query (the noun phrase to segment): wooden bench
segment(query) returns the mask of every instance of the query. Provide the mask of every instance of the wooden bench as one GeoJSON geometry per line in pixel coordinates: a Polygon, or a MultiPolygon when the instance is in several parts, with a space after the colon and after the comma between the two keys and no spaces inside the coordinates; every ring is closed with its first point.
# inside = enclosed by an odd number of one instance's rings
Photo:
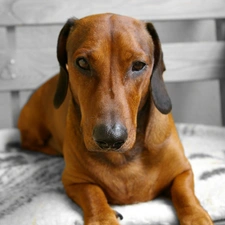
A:
{"type": "Polygon", "coordinates": [[[23,97],[27,92],[32,91],[58,71],[58,63],[56,59],[56,42],[58,33],[63,24],[69,17],[74,16],[79,18],[87,15],[109,11],[114,13],[123,14],[158,24],[164,24],[170,20],[170,25],[179,21],[185,22],[192,21],[209,21],[213,23],[216,40],[208,42],[178,42],[168,43],[163,43],[163,48],[167,70],[164,76],[166,82],[174,82],[195,81],[219,79],[221,97],[222,123],[225,126],[225,41],[225,1],[221,0],[182,0],[184,1],[172,0],[159,1],[149,0],[143,1],[139,4],[137,0],[127,4],[125,0],[115,0],[110,3],[102,0],[90,3],[88,0],[79,1],[69,0],[62,1],[50,0],[46,1],[36,0],[29,1],[21,0],[7,1],[9,0],[2,0],[0,7],[0,36],[1,40],[0,47],[0,98],[2,106],[0,109],[2,121],[7,116],[12,116],[11,126],[16,126],[18,116],[20,109],[27,97],[23,97]]]}

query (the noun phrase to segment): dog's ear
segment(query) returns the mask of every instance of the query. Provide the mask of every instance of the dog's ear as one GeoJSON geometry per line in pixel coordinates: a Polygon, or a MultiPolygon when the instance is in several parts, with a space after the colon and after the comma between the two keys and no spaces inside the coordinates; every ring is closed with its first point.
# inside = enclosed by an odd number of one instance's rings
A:
{"type": "Polygon", "coordinates": [[[63,102],[66,96],[68,87],[69,77],[68,72],[66,67],[67,61],[67,53],[66,49],[67,39],[71,30],[71,29],[75,24],[76,18],[70,18],[66,23],[61,30],[59,34],[57,48],[57,56],[60,67],[60,71],[59,75],[58,82],[55,94],[53,103],[55,108],[59,108],[63,102]]]}
{"type": "Polygon", "coordinates": [[[160,112],[164,114],[168,114],[171,110],[172,108],[172,104],[169,96],[167,92],[163,78],[163,73],[165,70],[165,65],[163,59],[163,55],[161,47],[161,44],[157,33],[154,27],[151,23],[147,23],[146,26],[148,31],[152,38],[154,45],[154,63],[153,70],[151,78],[151,91],[154,103],[156,107],[160,112]]]}

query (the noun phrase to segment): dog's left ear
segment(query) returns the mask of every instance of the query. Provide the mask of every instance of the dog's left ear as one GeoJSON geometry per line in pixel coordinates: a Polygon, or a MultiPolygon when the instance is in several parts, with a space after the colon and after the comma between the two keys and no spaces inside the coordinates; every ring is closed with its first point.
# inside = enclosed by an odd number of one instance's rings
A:
{"type": "Polygon", "coordinates": [[[154,103],[156,107],[160,112],[164,114],[168,114],[171,110],[172,108],[172,104],[169,96],[167,92],[163,78],[163,73],[165,70],[165,65],[163,59],[163,55],[161,47],[161,44],[157,33],[154,27],[151,23],[147,23],[146,26],[147,29],[152,38],[154,45],[154,61],[153,72],[151,78],[151,91],[154,103]]]}
{"type": "Polygon", "coordinates": [[[68,37],[72,27],[75,25],[76,18],[70,18],[66,23],[61,30],[58,38],[57,51],[57,56],[60,66],[60,70],[57,87],[55,94],[53,103],[55,108],[59,108],[63,102],[67,94],[67,93],[69,78],[68,72],[66,67],[67,61],[67,55],[66,46],[68,37]]]}

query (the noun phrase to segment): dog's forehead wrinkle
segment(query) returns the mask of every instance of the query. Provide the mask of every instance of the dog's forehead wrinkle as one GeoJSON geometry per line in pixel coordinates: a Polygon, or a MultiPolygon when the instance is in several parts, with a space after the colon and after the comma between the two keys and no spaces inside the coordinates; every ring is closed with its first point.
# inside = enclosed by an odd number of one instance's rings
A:
{"type": "Polygon", "coordinates": [[[150,56],[153,54],[153,45],[148,35],[145,37],[140,36],[137,32],[136,30],[124,28],[123,32],[120,31],[120,29],[116,29],[112,31],[112,38],[113,36],[112,44],[112,48],[113,48],[117,49],[119,45],[120,47],[121,45],[120,50],[121,57],[127,60],[134,58],[134,59],[139,57],[150,56]]]}
{"type": "Polygon", "coordinates": [[[101,19],[97,19],[93,16],[93,21],[86,21],[86,19],[81,19],[76,27],[77,31],[76,40],[81,43],[79,47],[85,47],[95,49],[96,53],[92,54],[93,60],[100,62],[102,61],[102,64],[107,64],[112,65],[111,73],[114,67],[112,64],[112,57],[116,57],[120,60],[131,60],[137,58],[142,54],[146,54],[150,55],[149,51],[154,51],[148,47],[152,44],[144,38],[140,36],[139,31],[141,30],[145,30],[145,26],[138,21],[122,16],[112,14],[108,14],[106,17],[102,15],[101,19]],[[118,46],[121,46],[121,50],[120,56],[116,53],[118,46]],[[106,49],[103,52],[102,49],[106,49]],[[90,36],[90,38],[86,37],[90,36]]]}

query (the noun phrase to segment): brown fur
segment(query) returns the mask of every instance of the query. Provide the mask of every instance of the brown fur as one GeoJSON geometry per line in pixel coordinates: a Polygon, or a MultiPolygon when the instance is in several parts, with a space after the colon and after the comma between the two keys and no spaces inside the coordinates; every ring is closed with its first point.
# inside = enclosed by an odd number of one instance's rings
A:
{"type": "Polygon", "coordinates": [[[207,213],[203,210],[194,194],[192,169],[184,154],[183,148],[178,136],[171,112],[171,103],[164,84],[162,74],[165,69],[160,43],[156,32],[151,23],[146,24],[131,18],[112,14],[102,14],[87,17],[80,20],[70,19],[63,28],[59,36],[57,52],[61,70],[60,74],[52,78],[38,89],[32,96],[21,112],[18,125],[21,132],[22,146],[25,148],[50,154],[63,154],[66,164],[62,179],[66,191],[69,197],[83,208],[85,225],[113,225],[119,224],[114,212],[108,204],[129,204],[148,201],[163,193],[168,193],[171,197],[182,225],[191,224],[205,225],[213,224],[207,213]],[[128,137],[125,143],[118,149],[101,149],[93,139],[93,130],[96,125],[120,121],[127,129],[128,137]],[[83,71],[75,65],[76,59],[80,57],[87,57],[91,70],[83,71]],[[136,75],[131,69],[134,61],[144,61],[147,65],[145,69],[136,75]]]}

